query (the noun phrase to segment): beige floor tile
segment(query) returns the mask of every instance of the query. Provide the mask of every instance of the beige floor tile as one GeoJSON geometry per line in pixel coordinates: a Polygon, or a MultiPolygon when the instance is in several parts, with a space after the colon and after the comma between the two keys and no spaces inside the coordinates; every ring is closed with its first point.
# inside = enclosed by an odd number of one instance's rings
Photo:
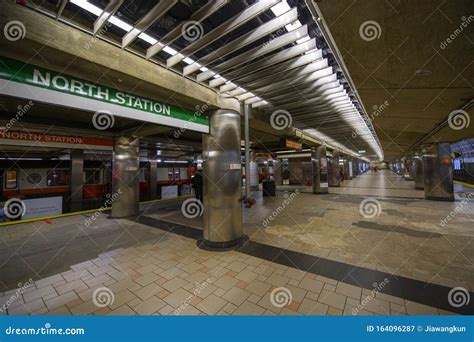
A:
{"type": "Polygon", "coordinates": [[[225,275],[217,279],[217,281],[213,282],[213,285],[217,286],[227,291],[229,290],[237,284],[239,280],[235,278],[232,278],[228,276],[225,275]]]}
{"type": "Polygon", "coordinates": [[[49,300],[46,300],[45,303],[49,311],[50,310],[51,311],[55,309],[65,305],[78,299],[79,299],[78,295],[73,291],[69,292],[61,295],[49,300]]]}
{"type": "Polygon", "coordinates": [[[44,286],[54,284],[64,280],[64,279],[61,274],[57,274],[46,278],[40,279],[42,280],[35,281],[35,284],[38,289],[44,287],[44,286]]]}
{"type": "Polygon", "coordinates": [[[305,277],[300,283],[299,286],[301,288],[310,291],[314,293],[320,293],[323,288],[324,284],[323,282],[305,277]]]}
{"type": "Polygon", "coordinates": [[[372,296],[372,299],[368,301],[367,302],[363,307],[365,311],[366,310],[380,315],[390,315],[390,306],[389,302],[386,301],[378,298],[373,298],[372,296]]]}
{"type": "Polygon", "coordinates": [[[105,315],[112,316],[131,316],[136,315],[136,312],[132,310],[129,306],[126,305],[122,305],[116,309],[109,312],[105,315]]]}
{"type": "Polygon", "coordinates": [[[265,309],[251,302],[247,301],[246,301],[235,310],[232,314],[233,315],[262,315],[265,311],[265,309]]]}
{"type": "Polygon", "coordinates": [[[318,300],[318,302],[323,303],[336,308],[343,310],[345,306],[346,298],[346,296],[333,292],[328,291],[323,289],[320,294],[318,300]]]}
{"type": "Polygon", "coordinates": [[[161,285],[162,287],[170,292],[172,292],[182,287],[186,284],[186,281],[185,281],[180,278],[174,278],[166,282],[161,285]]]}
{"type": "Polygon", "coordinates": [[[183,289],[177,289],[164,298],[163,299],[164,301],[170,305],[175,308],[177,308],[182,305],[186,305],[188,303],[193,299],[194,295],[191,293],[183,289]]]}
{"type": "Polygon", "coordinates": [[[296,269],[292,268],[288,268],[283,274],[285,276],[295,280],[302,280],[306,273],[307,272],[296,269]]]}
{"type": "Polygon", "coordinates": [[[217,296],[212,294],[206,298],[201,301],[197,306],[198,309],[205,313],[209,315],[213,315],[215,314],[225,306],[228,302],[217,296]]]}
{"type": "Polygon", "coordinates": [[[164,289],[162,287],[154,283],[152,283],[148,285],[143,287],[138,290],[133,292],[135,294],[134,295],[138,296],[141,300],[145,300],[151,297],[152,296],[156,295],[164,289]]]}
{"type": "Polygon", "coordinates": [[[113,303],[108,306],[113,310],[117,309],[118,308],[123,305],[128,303],[137,297],[135,294],[126,289],[127,290],[124,290],[114,294],[114,299],[113,303]]]}
{"type": "Polygon", "coordinates": [[[255,273],[246,269],[236,275],[235,278],[236,278],[243,281],[248,283],[258,278],[258,274],[255,273]]]}
{"type": "Polygon", "coordinates": [[[34,291],[23,294],[24,301],[27,302],[46,296],[51,294],[55,294],[57,293],[53,287],[52,285],[47,285],[43,287],[34,291]]]}
{"type": "Polygon", "coordinates": [[[288,283],[289,279],[290,278],[274,273],[269,277],[267,278],[265,282],[272,285],[276,287],[282,287],[286,285],[288,283]]]}
{"type": "Polygon", "coordinates": [[[271,287],[271,285],[265,283],[257,280],[253,280],[245,289],[245,290],[250,292],[260,297],[264,295],[271,287]]]}
{"type": "Polygon", "coordinates": [[[159,279],[159,277],[157,274],[153,273],[149,273],[133,280],[139,284],[139,285],[144,286],[148,285],[159,279]]]}
{"type": "Polygon", "coordinates": [[[409,315],[438,315],[438,313],[437,309],[432,307],[417,303],[416,302],[406,301],[406,313],[409,315]]]}
{"type": "Polygon", "coordinates": [[[49,316],[70,316],[71,314],[71,313],[65,305],[54,310],[44,313],[44,315],[49,316]]]}
{"type": "Polygon", "coordinates": [[[298,312],[303,314],[306,315],[326,315],[328,309],[328,305],[320,303],[317,302],[307,298],[305,298],[300,304],[299,309],[298,307],[298,312]]]}
{"type": "Polygon", "coordinates": [[[249,292],[236,287],[234,287],[223,295],[222,298],[227,301],[230,302],[236,306],[238,306],[242,304],[251,294],[249,292]]]}
{"type": "Polygon", "coordinates": [[[69,292],[75,290],[82,288],[87,288],[87,286],[81,279],[77,279],[73,281],[65,284],[63,285],[55,286],[55,288],[59,295],[61,295],[69,292]]]}
{"type": "Polygon", "coordinates": [[[338,282],[335,292],[355,299],[360,301],[361,297],[362,289],[359,287],[348,284],[342,282],[338,282]]]}
{"type": "Polygon", "coordinates": [[[137,306],[131,308],[138,314],[141,315],[150,315],[164,307],[167,304],[162,300],[160,299],[155,296],[148,298],[148,299],[137,306]]]}

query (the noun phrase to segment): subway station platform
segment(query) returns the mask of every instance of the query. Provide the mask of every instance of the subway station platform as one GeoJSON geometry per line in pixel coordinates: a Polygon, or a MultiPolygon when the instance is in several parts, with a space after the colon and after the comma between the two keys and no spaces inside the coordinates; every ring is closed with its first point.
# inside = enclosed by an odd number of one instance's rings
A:
{"type": "Polygon", "coordinates": [[[474,218],[474,203],[463,203],[466,193],[459,193],[456,202],[437,202],[421,199],[404,186],[408,181],[397,182],[397,176],[387,169],[377,172],[370,171],[353,180],[344,181],[343,186],[326,195],[311,194],[306,187],[280,187],[276,197],[262,197],[260,192],[253,193],[258,204],[244,211],[244,233],[250,238],[244,245],[234,250],[213,252],[200,249],[196,244],[202,237],[202,220],[185,218],[181,211],[183,199],[141,205],[140,215],[129,219],[110,219],[104,212],[91,224],[85,225],[90,214],[80,215],[3,227],[0,233],[1,242],[2,304],[16,291],[17,283],[29,284],[4,314],[63,315],[280,315],[431,315],[464,313],[446,305],[440,295],[447,288],[462,286],[472,291],[474,286],[472,222],[474,218]],[[91,294],[104,286],[114,293],[113,305],[98,308],[92,301],[91,294]],[[374,218],[364,218],[359,209],[360,203],[367,198],[378,200],[381,210],[374,218]],[[292,297],[291,304],[279,307],[270,302],[272,291],[282,287],[289,290],[292,297]],[[440,222],[457,208],[461,207],[447,225],[440,222]]]}
{"type": "MultiPolygon", "coordinates": [[[[6,316],[82,316],[291,315],[386,316],[455,315],[462,319],[474,317],[474,86],[474,65],[467,51],[472,51],[473,0],[386,1],[246,0],[18,0],[0,2],[0,319],[17,320],[6,316]]],[[[259,339],[261,335],[245,330],[230,337],[259,339]]],[[[156,331],[149,336],[160,340],[157,320],[145,326],[156,331]]],[[[413,333],[422,332],[410,316],[413,333]]]]}

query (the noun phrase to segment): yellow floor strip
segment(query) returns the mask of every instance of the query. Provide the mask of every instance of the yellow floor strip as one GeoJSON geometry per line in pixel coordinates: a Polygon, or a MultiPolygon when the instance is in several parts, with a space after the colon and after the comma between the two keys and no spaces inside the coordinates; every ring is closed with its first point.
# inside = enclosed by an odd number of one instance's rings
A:
{"type": "Polygon", "coordinates": [[[467,183],[465,182],[454,180],[454,183],[458,184],[463,185],[470,188],[474,188],[474,184],[467,183]]]}
{"type": "MultiPolygon", "coordinates": [[[[32,222],[45,220],[58,218],[84,214],[98,211],[101,208],[92,209],[83,211],[54,215],[41,217],[22,220],[17,221],[13,221],[0,223],[0,227],[12,225],[32,222]]],[[[160,199],[141,202],[138,204],[147,204],[165,202],[175,201],[181,199],[192,197],[194,195],[185,195],[174,198],[160,199]]]]}

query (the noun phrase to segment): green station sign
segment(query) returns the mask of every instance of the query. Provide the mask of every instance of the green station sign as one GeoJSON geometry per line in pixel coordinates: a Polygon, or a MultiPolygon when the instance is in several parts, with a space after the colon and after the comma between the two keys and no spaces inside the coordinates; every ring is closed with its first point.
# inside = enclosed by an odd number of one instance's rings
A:
{"type": "MultiPolygon", "coordinates": [[[[179,127],[187,126],[185,128],[208,132],[209,122],[208,118],[203,114],[204,111],[199,109],[195,112],[191,112],[178,107],[167,104],[148,98],[136,95],[113,88],[72,76],[15,60],[5,57],[0,56],[0,80],[12,81],[22,85],[31,86],[45,89],[59,93],[67,94],[105,103],[112,105],[122,107],[115,113],[111,109],[111,113],[124,117],[128,116],[122,108],[128,108],[132,110],[129,117],[140,120],[140,115],[134,111],[158,116],[157,121],[153,118],[152,122],[162,123],[167,125],[179,127]],[[123,112],[122,116],[117,112],[123,112]],[[163,122],[158,118],[164,118],[163,122]],[[206,126],[201,128],[197,126],[206,126]],[[175,120],[185,121],[179,122],[175,120]]],[[[9,93],[5,90],[6,86],[3,84],[0,88],[0,94],[14,95],[9,93]]],[[[30,98],[27,94],[16,94],[20,97],[30,98]]],[[[82,108],[95,111],[96,105],[91,108],[82,108]]],[[[47,98],[43,98],[44,102],[49,102],[47,98]]],[[[20,86],[17,91],[23,92],[20,86]]],[[[144,117],[142,121],[150,121],[144,117]]],[[[67,106],[71,101],[68,103],[62,103],[67,106]]],[[[50,96],[51,99],[57,96],[50,96]]],[[[104,108],[113,108],[109,106],[104,108]]]]}

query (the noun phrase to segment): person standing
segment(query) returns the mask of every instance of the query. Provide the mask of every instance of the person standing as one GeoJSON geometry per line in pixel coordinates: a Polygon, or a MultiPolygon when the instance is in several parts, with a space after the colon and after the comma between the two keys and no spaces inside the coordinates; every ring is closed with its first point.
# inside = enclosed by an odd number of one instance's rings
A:
{"type": "Polygon", "coordinates": [[[192,179],[192,186],[195,192],[195,196],[202,204],[203,202],[203,184],[202,171],[198,169],[194,175],[192,179]]]}

